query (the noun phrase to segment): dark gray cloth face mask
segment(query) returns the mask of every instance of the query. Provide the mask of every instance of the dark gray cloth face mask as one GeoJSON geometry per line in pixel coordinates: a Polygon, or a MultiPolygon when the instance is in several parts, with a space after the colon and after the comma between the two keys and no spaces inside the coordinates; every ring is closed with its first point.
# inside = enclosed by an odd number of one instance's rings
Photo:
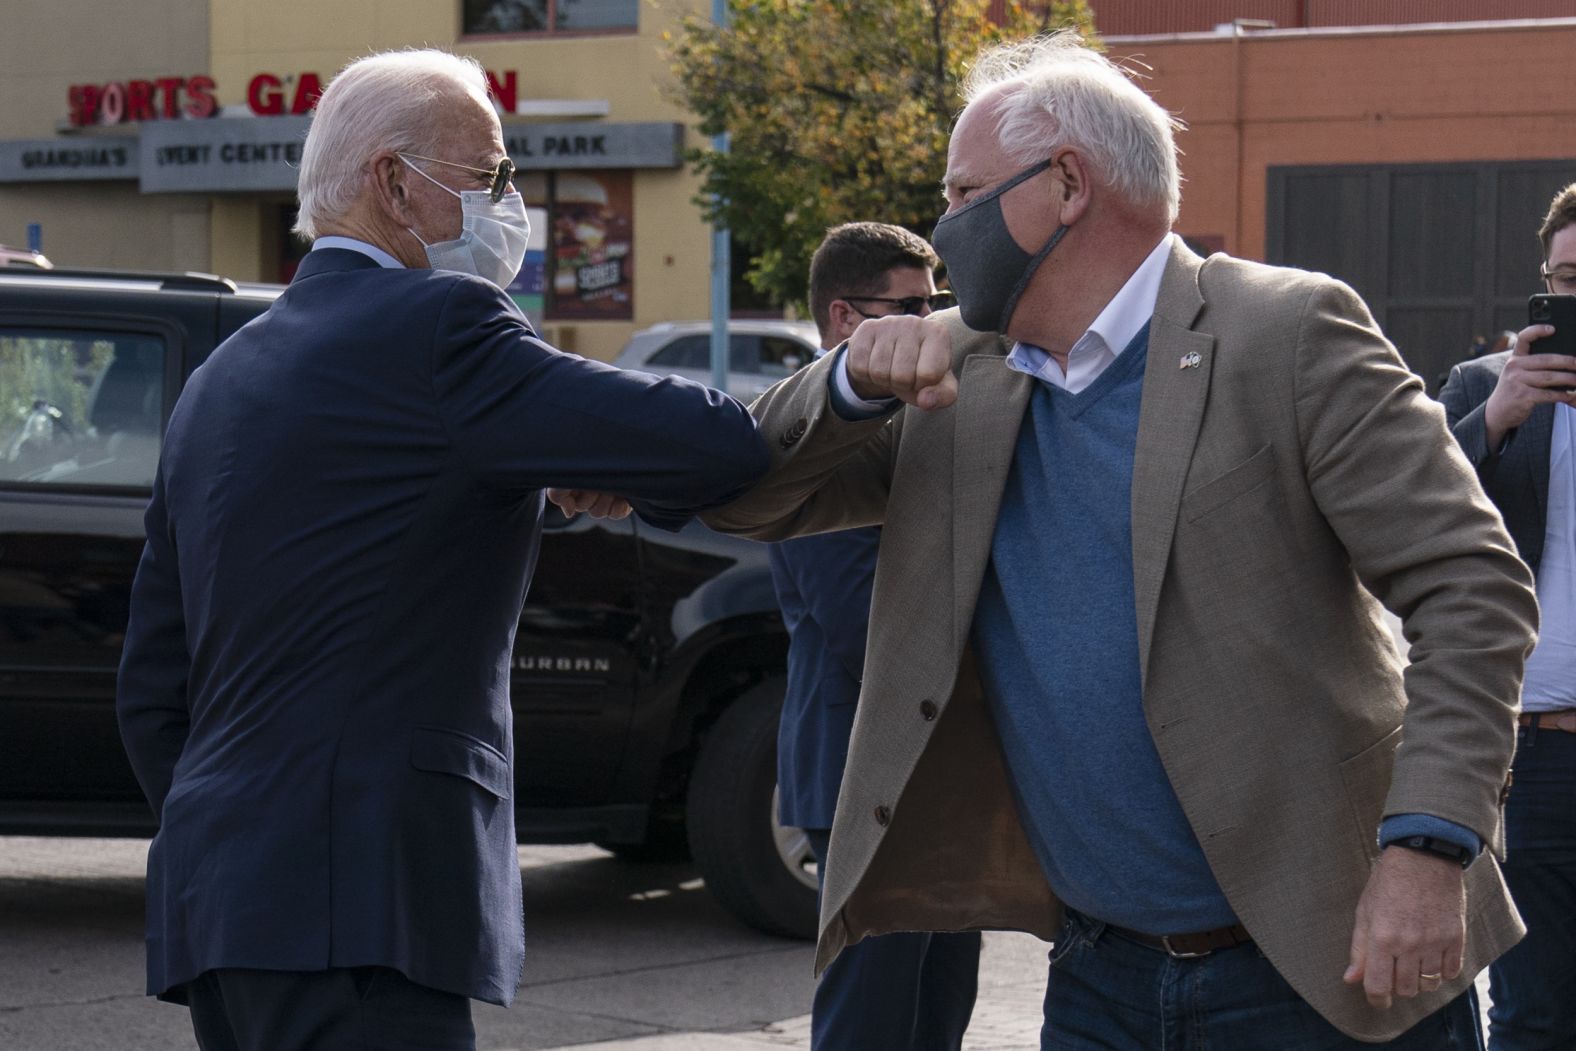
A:
{"type": "Polygon", "coordinates": [[[1000,201],[1002,194],[1053,165],[1050,159],[1027,168],[937,222],[931,241],[947,269],[948,283],[958,301],[962,321],[974,331],[1004,333],[1020,297],[1039,266],[1068,230],[1061,224],[1040,250],[1031,256],[1018,245],[1007,228],[1000,201]]]}

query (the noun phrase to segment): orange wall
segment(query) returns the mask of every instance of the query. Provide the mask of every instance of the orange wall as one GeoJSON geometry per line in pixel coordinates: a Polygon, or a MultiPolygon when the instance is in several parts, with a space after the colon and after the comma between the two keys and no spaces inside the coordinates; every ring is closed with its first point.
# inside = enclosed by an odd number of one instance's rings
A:
{"type": "Polygon", "coordinates": [[[1226,250],[1241,257],[1264,257],[1267,171],[1270,166],[1546,159],[1570,159],[1576,181],[1576,102],[1565,73],[1576,53],[1576,19],[1534,25],[1413,30],[1282,31],[1233,35],[1107,38],[1109,54],[1119,61],[1132,57],[1152,67],[1143,83],[1157,101],[1190,125],[1179,138],[1185,182],[1178,231],[1190,235],[1223,237],[1226,250]]]}
{"type": "MultiPolygon", "coordinates": [[[[1104,36],[1212,31],[1217,25],[1238,19],[1269,20],[1281,29],[1353,26],[1366,26],[1570,17],[1570,0],[1163,0],[1090,0],[1097,31],[1104,36]]],[[[1005,18],[1005,2],[999,0],[990,7],[997,22],[1005,18]]]]}

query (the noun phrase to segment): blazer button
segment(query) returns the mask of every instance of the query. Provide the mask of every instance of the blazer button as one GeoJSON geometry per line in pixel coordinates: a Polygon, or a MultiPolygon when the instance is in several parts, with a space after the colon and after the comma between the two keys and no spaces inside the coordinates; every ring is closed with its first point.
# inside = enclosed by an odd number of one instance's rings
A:
{"type": "Polygon", "coordinates": [[[938,707],[932,700],[926,699],[920,703],[919,710],[922,717],[926,721],[933,721],[936,717],[938,713],[938,707]]]}
{"type": "Polygon", "coordinates": [[[874,816],[877,823],[884,827],[888,825],[891,819],[891,812],[890,808],[884,805],[878,805],[874,810],[874,816]]]}
{"type": "Polygon", "coordinates": [[[794,422],[782,435],[781,443],[784,448],[792,447],[805,433],[808,427],[808,421],[801,417],[794,422]]]}

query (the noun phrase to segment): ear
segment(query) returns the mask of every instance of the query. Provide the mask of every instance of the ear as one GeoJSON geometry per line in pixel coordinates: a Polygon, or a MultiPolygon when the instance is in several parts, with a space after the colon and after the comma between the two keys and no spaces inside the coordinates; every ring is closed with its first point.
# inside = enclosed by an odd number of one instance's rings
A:
{"type": "Polygon", "coordinates": [[[373,156],[370,162],[371,180],[374,198],[380,211],[397,226],[403,228],[412,225],[410,194],[410,169],[393,151],[380,151],[373,156]]]}
{"type": "Polygon", "coordinates": [[[1059,222],[1063,225],[1073,225],[1088,209],[1091,203],[1092,177],[1084,159],[1075,149],[1064,148],[1053,155],[1050,173],[1059,184],[1058,191],[1059,222]]]}
{"type": "Polygon", "coordinates": [[[842,299],[835,299],[829,306],[829,334],[833,337],[830,341],[834,346],[848,339],[864,319],[848,302],[842,299]]]}

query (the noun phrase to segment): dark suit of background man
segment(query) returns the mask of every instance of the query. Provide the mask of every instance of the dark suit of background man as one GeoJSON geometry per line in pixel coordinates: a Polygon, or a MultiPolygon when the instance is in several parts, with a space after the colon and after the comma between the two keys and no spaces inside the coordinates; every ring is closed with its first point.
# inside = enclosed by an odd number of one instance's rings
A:
{"type": "MultiPolygon", "coordinates": [[[[790,635],[788,683],[778,741],[779,821],[803,829],[823,870],[859,692],[880,529],[873,526],[795,539],[772,545],[770,557],[776,591],[790,635]]],[[[976,994],[980,937],[977,932],[946,934],[911,932],[875,937],[853,947],[823,973],[814,993],[811,1046],[816,1051],[882,1049],[957,1049],[968,1024],[976,994]]],[[[950,296],[936,292],[932,273],[939,260],[925,240],[900,227],[877,223],[850,223],[831,229],[811,260],[809,301],[824,353],[845,341],[866,318],[900,314],[925,315],[950,296]]]]}
{"type": "Polygon", "coordinates": [[[846,346],[776,385],[753,404],[774,461],[766,478],[706,521],[763,540],[880,523],[883,527],[862,686],[823,884],[819,964],[874,933],[1019,928],[1051,939],[1043,1049],[1335,1051],[1379,1042],[1410,1051],[1479,1045],[1471,979],[1522,934],[1495,861],[1522,667],[1537,618],[1531,578],[1438,410],[1350,289],[1325,276],[1191,252],[1174,233],[1180,187],[1173,119],[1106,58],[1068,32],[994,50],[977,58],[947,153],[946,211],[932,235],[960,309],[864,322],[846,346]],[[1414,659],[1404,674],[1375,598],[1402,616],[1414,659]]]}
{"type": "Polygon", "coordinates": [[[274,307],[224,343],[192,377],[172,416],[150,505],[119,684],[118,710],[127,753],[161,825],[147,863],[148,991],[190,1005],[199,1046],[210,1049],[473,1048],[469,998],[509,1004],[523,969],[521,894],[514,832],[509,653],[538,548],[544,487],[592,487],[623,497],[649,519],[666,526],[747,486],[765,467],[764,450],[742,406],[699,385],[620,372],[543,345],[502,289],[522,264],[527,226],[480,65],[434,50],[377,55],[348,65],[321,96],[302,155],[298,231],[316,242],[274,307]]]}
{"type": "MultiPolygon", "coordinates": [[[[1552,1051],[1576,1047],[1576,428],[1576,393],[1558,389],[1576,387],[1576,358],[1541,352],[1536,342],[1553,333],[1547,326],[1532,326],[1518,333],[1513,349],[1456,365],[1440,394],[1454,433],[1500,511],[1523,559],[1534,571],[1542,618],[1538,642],[1527,661],[1512,783],[1506,806],[1506,882],[1527,927],[1526,938],[1491,966],[1490,1051],[1552,1051]]],[[[1576,294],[1576,183],[1557,193],[1539,232],[1548,292],[1576,294]]]]}

